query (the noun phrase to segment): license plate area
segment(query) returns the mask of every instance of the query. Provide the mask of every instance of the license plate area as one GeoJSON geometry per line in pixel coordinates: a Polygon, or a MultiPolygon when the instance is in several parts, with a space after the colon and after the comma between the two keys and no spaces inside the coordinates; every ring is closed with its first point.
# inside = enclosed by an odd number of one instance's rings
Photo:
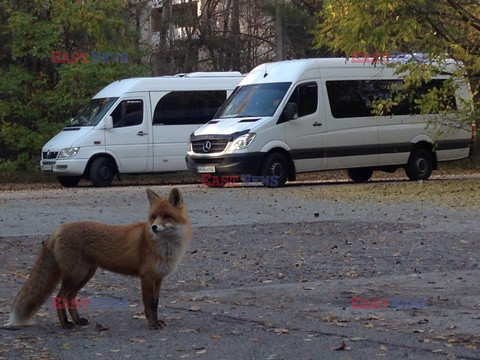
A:
{"type": "Polygon", "coordinates": [[[215,166],[213,165],[200,165],[198,166],[197,167],[197,172],[200,173],[215,173],[215,166]]]}
{"type": "Polygon", "coordinates": [[[53,166],[55,162],[43,162],[42,165],[42,170],[45,171],[53,171],[53,166]]]}

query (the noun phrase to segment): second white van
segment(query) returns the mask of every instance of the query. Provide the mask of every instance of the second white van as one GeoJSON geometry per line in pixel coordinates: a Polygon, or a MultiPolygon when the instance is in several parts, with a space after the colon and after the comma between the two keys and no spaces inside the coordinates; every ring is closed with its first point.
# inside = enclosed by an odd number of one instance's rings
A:
{"type": "Polygon", "coordinates": [[[82,177],[90,180],[94,186],[109,186],[116,174],[139,174],[183,171],[187,169],[184,159],[189,135],[212,118],[218,109],[244,77],[238,72],[201,72],[175,76],[169,76],[153,78],[134,78],[116,81],[99,91],[81,112],[72,119],[71,123],[44,145],[40,164],[43,171],[54,174],[62,185],[69,187],[76,186],[82,177]]]}
{"type": "MultiPolygon", "coordinates": [[[[281,186],[288,180],[294,180],[297,173],[322,170],[347,169],[351,179],[356,182],[364,182],[369,180],[374,170],[392,171],[403,166],[410,180],[427,180],[439,162],[464,158],[469,156],[472,135],[471,129],[455,117],[455,109],[463,105],[461,99],[471,96],[468,86],[463,86],[447,100],[452,113],[446,115],[434,114],[421,116],[412,99],[406,99],[393,108],[389,116],[373,116],[373,101],[388,98],[392,84],[401,83],[403,79],[394,73],[394,69],[383,65],[353,63],[346,58],[293,60],[260,65],[250,72],[212,120],[192,133],[186,160],[189,169],[198,174],[221,175],[225,180],[230,176],[253,176],[276,177],[271,186],[281,186]]],[[[449,76],[445,74],[434,78],[419,89],[415,95],[422,96],[430,87],[440,87],[449,76]]]]}

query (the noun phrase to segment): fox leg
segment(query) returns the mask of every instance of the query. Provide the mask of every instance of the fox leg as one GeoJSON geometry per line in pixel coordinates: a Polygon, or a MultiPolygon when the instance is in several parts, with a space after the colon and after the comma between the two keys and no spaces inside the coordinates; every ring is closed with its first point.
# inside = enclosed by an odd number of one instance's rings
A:
{"type": "Polygon", "coordinates": [[[65,307],[70,305],[70,301],[68,304],[64,304],[62,300],[67,299],[66,295],[68,290],[72,287],[71,282],[73,280],[69,279],[66,278],[62,280],[62,284],[57,296],[62,302],[62,306],[58,307],[57,308],[57,315],[62,328],[71,328],[75,325],[74,324],[68,320],[67,314],[65,310],[65,307]]]}
{"type": "Polygon", "coordinates": [[[62,280],[62,284],[59,292],[57,296],[59,298],[62,300],[66,300],[69,308],[69,311],[72,317],[73,323],[68,320],[67,314],[64,305],[63,308],[58,308],[57,313],[60,323],[63,328],[72,328],[74,325],[74,323],[78,325],[84,325],[88,324],[88,320],[84,319],[81,319],[78,313],[78,310],[71,307],[72,301],[76,296],[78,292],[88,281],[93,275],[96,269],[94,268],[89,268],[83,276],[77,277],[78,276],[72,277],[73,276],[66,277],[62,280]],[[80,278],[80,281],[76,280],[76,279],[80,278]]]}
{"type": "Polygon", "coordinates": [[[160,286],[162,280],[152,281],[142,278],[141,280],[142,294],[143,304],[144,302],[145,315],[147,319],[149,328],[153,329],[157,329],[166,326],[166,323],[163,321],[158,321],[157,314],[158,301],[160,286]]]}
{"type": "Polygon", "coordinates": [[[157,312],[158,308],[159,295],[163,279],[162,278],[156,281],[155,282],[155,286],[153,294],[154,294],[154,308],[152,309],[154,312],[154,316],[157,320],[158,324],[159,322],[160,327],[164,327],[168,324],[163,320],[158,320],[157,312]]]}
{"type": "MultiPolygon", "coordinates": [[[[85,277],[70,290],[67,294],[67,299],[71,305],[72,300],[76,298],[78,293],[93,276],[97,268],[90,268],[87,273],[85,277]]],[[[78,309],[78,305],[76,308],[70,307],[69,312],[73,321],[76,325],[80,325],[84,326],[89,324],[88,320],[79,316],[78,309]]]]}

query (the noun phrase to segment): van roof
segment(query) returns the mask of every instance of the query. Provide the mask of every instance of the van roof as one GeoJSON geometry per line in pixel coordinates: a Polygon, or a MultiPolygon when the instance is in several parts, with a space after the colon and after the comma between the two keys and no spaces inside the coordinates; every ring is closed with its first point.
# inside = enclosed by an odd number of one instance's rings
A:
{"type": "MultiPolygon", "coordinates": [[[[252,70],[240,84],[268,82],[290,82],[300,76],[308,70],[321,69],[347,69],[372,70],[376,68],[384,68],[386,64],[374,64],[370,62],[352,62],[351,59],[343,58],[312,58],[308,59],[302,59],[281,61],[261,64],[252,70]]],[[[455,66],[455,62],[449,58],[446,62],[447,67],[455,66]]],[[[390,58],[389,61],[398,62],[395,58],[390,58]]],[[[389,68],[393,74],[394,68],[389,68]]]]}
{"type": "Polygon", "coordinates": [[[108,85],[97,93],[93,98],[119,97],[126,93],[148,91],[197,90],[233,90],[244,77],[240,72],[193,72],[195,73],[180,74],[171,76],[130,78],[126,79],[118,80],[108,85]]]}

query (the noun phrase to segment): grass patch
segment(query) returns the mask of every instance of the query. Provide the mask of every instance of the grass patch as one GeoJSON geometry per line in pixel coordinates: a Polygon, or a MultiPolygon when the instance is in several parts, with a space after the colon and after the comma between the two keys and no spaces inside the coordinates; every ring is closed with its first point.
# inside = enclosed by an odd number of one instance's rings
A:
{"type": "Polygon", "coordinates": [[[381,183],[351,184],[342,184],[319,186],[307,188],[295,188],[290,191],[292,195],[298,196],[310,199],[317,199],[340,200],[350,202],[361,202],[390,203],[413,202],[426,203],[458,209],[479,210],[480,206],[480,180],[434,180],[436,181],[413,182],[408,181],[381,183]]]}

